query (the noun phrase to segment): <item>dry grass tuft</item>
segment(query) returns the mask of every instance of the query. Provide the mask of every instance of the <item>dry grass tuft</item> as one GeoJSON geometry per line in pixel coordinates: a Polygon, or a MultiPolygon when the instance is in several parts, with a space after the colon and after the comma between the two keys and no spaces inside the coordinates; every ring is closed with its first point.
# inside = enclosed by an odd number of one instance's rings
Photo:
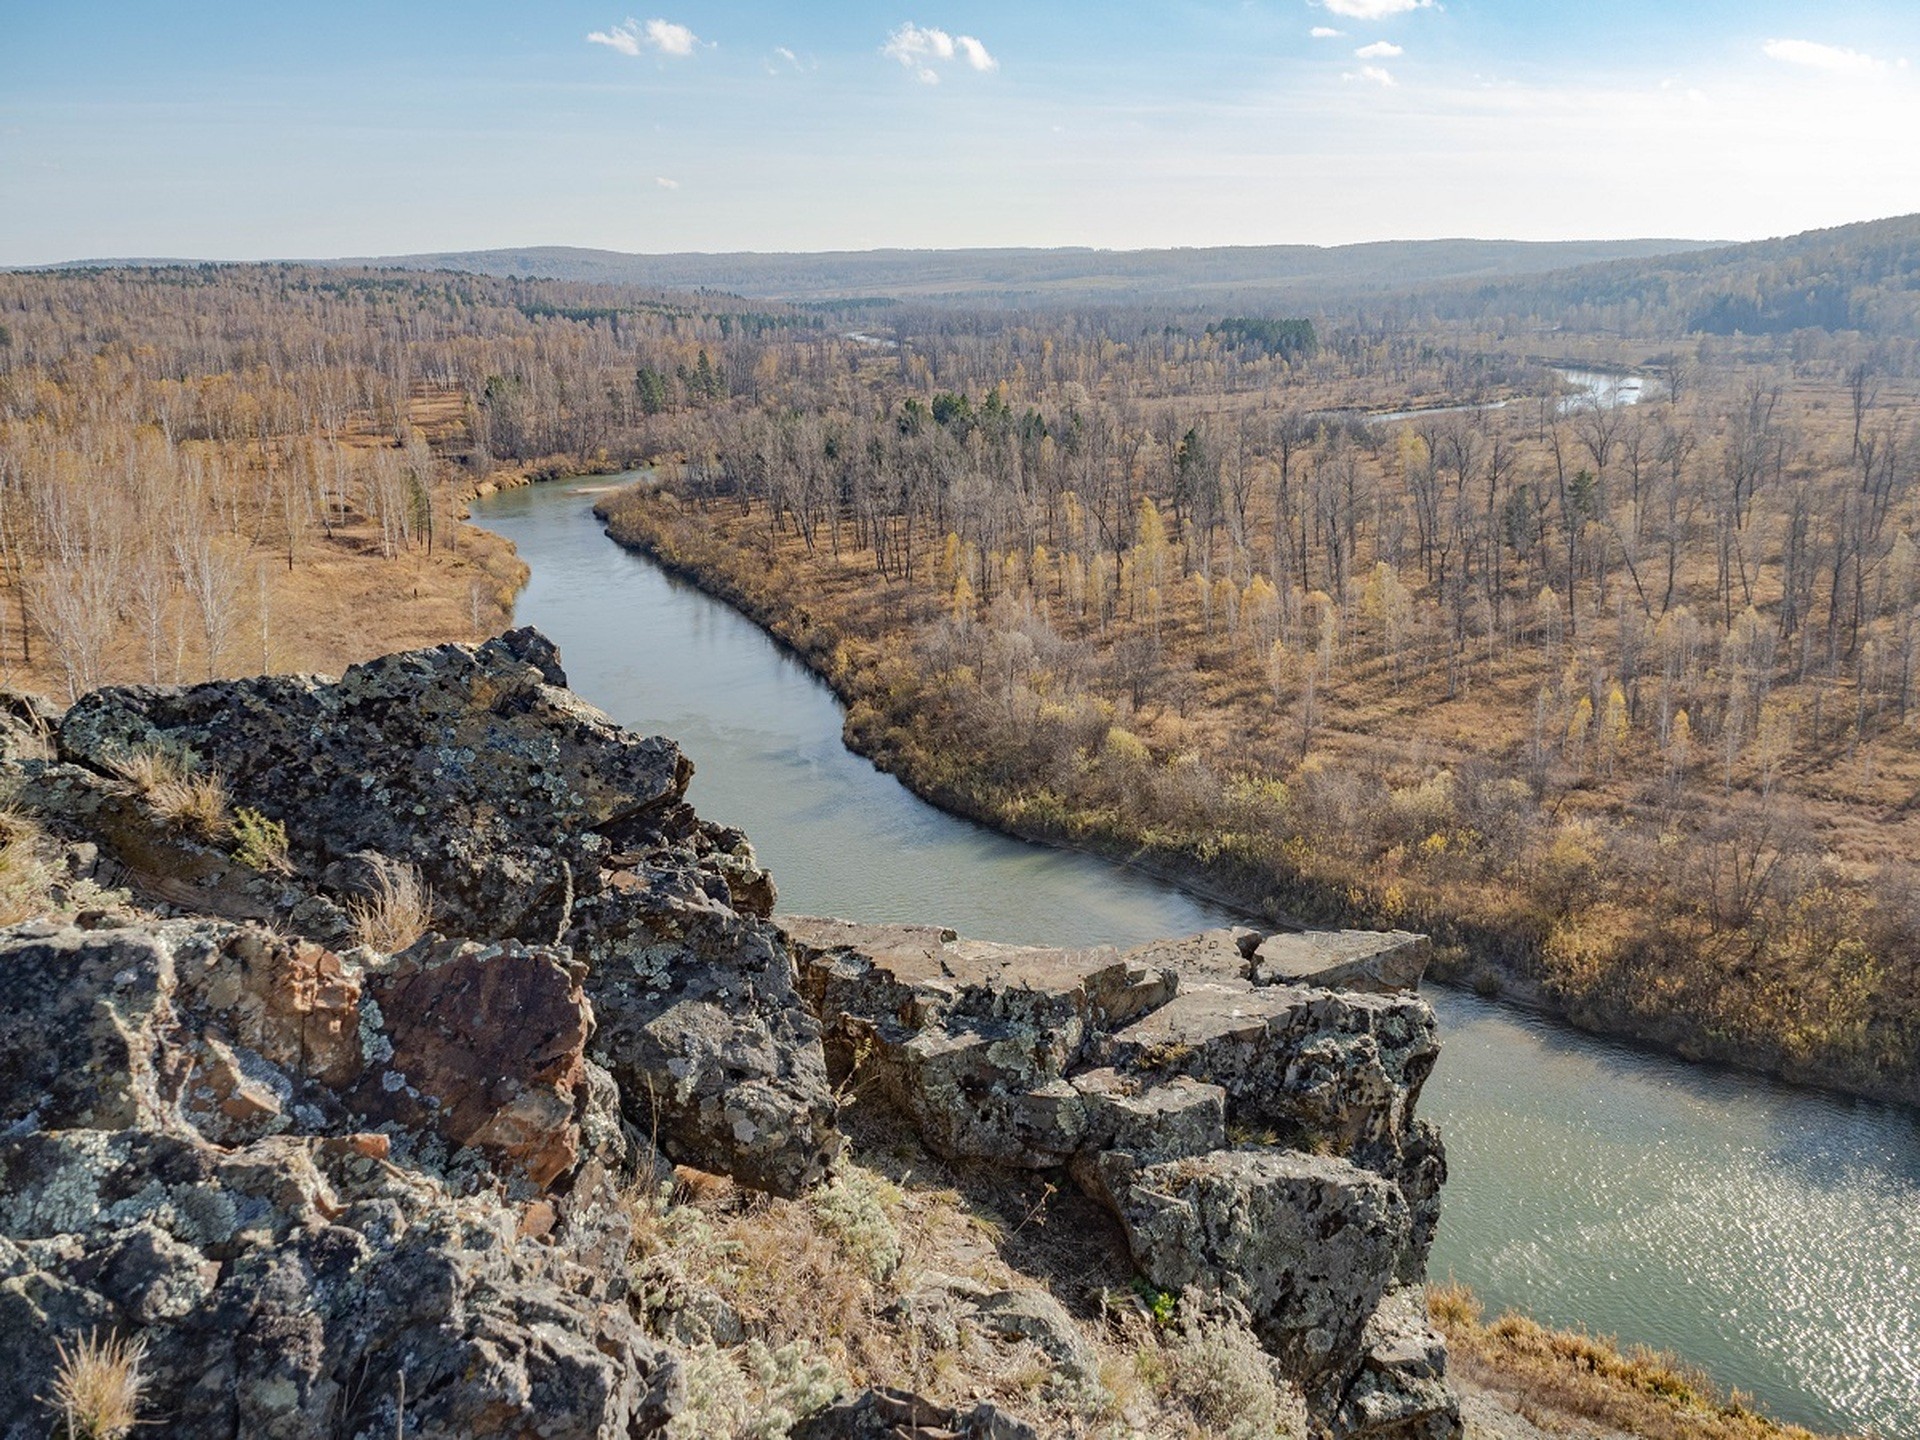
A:
{"type": "Polygon", "coordinates": [[[178,782],[194,769],[191,758],[174,749],[158,745],[142,745],[126,751],[110,761],[110,768],[144,795],[148,795],[161,786],[178,782]]]}
{"type": "Polygon", "coordinates": [[[52,1395],[44,1402],[59,1412],[62,1431],[68,1440],[124,1440],[138,1424],[145,1379],[142,1368],[148,1351],[144,1339],[101,1338],[96,1331],[69,1348],[65,1342],[56,1342],[59,1364],[52,1395]]]}
{"type": "Polygon", "coordinates": [[[41,854],[41,834],[34,822],[14,810],[0,807],[0,925],[11,925],[43,914],[53,906],[49,890],[53,878],[41,854]]]}
{"type": "Polygon", "coordinates": [[[1451,1282],[1429,1286],[1428,1314],[1446,1338],[1455,1367],[1472,1380],[1515,1395],[1520,1413],[1539,1424],[1570,1416],[1611,1426],[1646,1440],[1815,1440],[1810,1431],[1773,1421],[1755,1411],[1742,1394],[1723,1395],[1705,1374],[1668,1354],[1637,1345],[1623,1349],[1610,1338],[1550,1329],[1511,1311],[1483,1324],[1481,1303],[1467,1286],[1451,1282]]]}
{"type": "Polygon", "coordinates": [[[1446,1283],[1429,1283],[1427,1294],[1428,1312],[1433,1322],[1444,1331],[1476,1328],[1484,1315],[1484,1307],[1471,1288],[1450,1278],[1446,1283]]]}
{"type": "Polygon", "coordinates": [[[202,771],[192,753],[157,744],[134,748],[113,762],[112,768],[138,790],[151,814],[170,828],[208,842],[219,841],[230,832],[229,797],[224,779],[216,772],[202,771]]]}
{"type": "Polygon", "coordinates": [[[387,955],[405,950],[429,931],[433,921],[432,892],[417,866],[380,857],[373,867],[373,879],[369,896],[349,902],[348,909],[357,941],[387,955]]]}

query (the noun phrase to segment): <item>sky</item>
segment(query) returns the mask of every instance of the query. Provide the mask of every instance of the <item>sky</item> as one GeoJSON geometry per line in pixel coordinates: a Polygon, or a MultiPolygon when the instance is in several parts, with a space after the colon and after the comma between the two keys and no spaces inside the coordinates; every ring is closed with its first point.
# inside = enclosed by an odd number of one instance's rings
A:
{"type": "Polygon", "coordinates": [[[1920,210],[1920,0],[1041,0],[743,0],[739,3],[637,0],[342,0],[294,5],[271,0],[0,0],[0,266],[89,257],[293,258],[563,244],[642,252],[1030,245],[1128,248],[1446,237],[1748,239],[1920,210]]]}

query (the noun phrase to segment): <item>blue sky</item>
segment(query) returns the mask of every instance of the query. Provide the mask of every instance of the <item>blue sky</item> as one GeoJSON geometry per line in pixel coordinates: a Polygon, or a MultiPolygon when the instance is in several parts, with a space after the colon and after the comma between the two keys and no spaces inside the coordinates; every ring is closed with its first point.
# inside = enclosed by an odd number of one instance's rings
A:
{"type": "Polygon", "coordinates": [[[553,243],[642,251],[1078,244],[1114,247],[1344,241],[1465,235],[1542,239],[1655,235],[1739,239],[1920,210],[1920,0],[1696,0],[1221,0],[1217,3],[697,3],[553,0],[327,4],[0,0],[0,265],[102,255],[285,258],[553,243]]]}

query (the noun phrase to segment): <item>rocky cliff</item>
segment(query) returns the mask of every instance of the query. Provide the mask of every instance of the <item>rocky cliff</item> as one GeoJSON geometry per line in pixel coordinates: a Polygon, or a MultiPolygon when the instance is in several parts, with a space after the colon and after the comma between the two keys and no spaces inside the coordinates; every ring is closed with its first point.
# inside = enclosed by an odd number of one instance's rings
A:
{"type": "MultiPolygon", "coordinates": [[[[774,917],[774,888],[743,835],[698,819],[683,799],[692,768],[671,741],[633,736],[569,692],[553,646],[527,629],[486,643],[387,656],[345,674],[97,691],[61,715],[19,698],[0,706],[0,765],[14,794],[10,863],[41,877],[33,916],[0,932],[0,1436],[44,1436],[59,1417],[51,1401],[86,1338],[114,1335],[142,1346],[140,1416],[172,1436],[628,1436],[702,1433],[700,1373],[685,1318],[704,1304],[698,1345],[752,1343],[739,1315],[635,1281],[633,1227],[660,1188],[716,1175],[773,1198],[839,1193],[848,1096],[872,1097],[946,1164],[1060,1176],[1100,1206],[1149,1297],[1181,1298],[1179,1323],[1249,1331],[1317,1434],[1439,1440],[1460,1427],[1419,1291],[1445,1169],[1438,1137],[1413,1112],[1438,1050],[1414,937],[1278,937],[1221,931],[1130,952],[1039,950],[966,941],[942,930],[774,917]],[[412,927],[369,923],[393,907],[395,875],[421,888],[412,927]],[[152,781],[156,771],[203,782],[200,804],[167,803],[152,781]]],[[[741,1434],[1010,1436],[1039,1433],[1004,1409],[830,1383],[790,1419],[762,1413],[741,1434]]],[[[988,1290],[939,1276],[941,1314],[1026,1345],[1097,1390],[1086,1326],[1042,1291],[988,1290]]]]}

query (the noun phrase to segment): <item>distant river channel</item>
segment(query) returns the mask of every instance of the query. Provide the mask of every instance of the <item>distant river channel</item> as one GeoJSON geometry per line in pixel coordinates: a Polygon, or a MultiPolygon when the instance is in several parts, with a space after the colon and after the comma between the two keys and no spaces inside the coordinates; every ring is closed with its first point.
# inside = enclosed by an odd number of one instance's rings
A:
{"type": "MultiPolygon", "coordinates": [[[[1676,1352],[1780,1418],[1818,1428],[1920,1440],[1920,1114],[1788,1087],[1644,1053],[1457,990],[1428,987],[1446,1048],[1421,1104],[1445,1133],[1451,1174],[1430,1272],[1470,1283],[1493,1313],[1513,1306],[1550,1325],[1578,1327],[1676,1352]]],[[[475,505],[475,522],[513,541],[532,573],[516,614],[558,642],[572,686],[626,726],[675,738],[697,766],[691,797],[703,816],[744,828],[775,877],[785,911],[944,924],[976,938],[1032,943],[1128,945],[1238,920],[1238,916],[1118,865],[1005,837],[929,806],[841,744],[842,709],[830,691],[749,621],[605,538],[590,510],[596,497],[638,475],[559,482],[499,493],[475,505]]]]}

